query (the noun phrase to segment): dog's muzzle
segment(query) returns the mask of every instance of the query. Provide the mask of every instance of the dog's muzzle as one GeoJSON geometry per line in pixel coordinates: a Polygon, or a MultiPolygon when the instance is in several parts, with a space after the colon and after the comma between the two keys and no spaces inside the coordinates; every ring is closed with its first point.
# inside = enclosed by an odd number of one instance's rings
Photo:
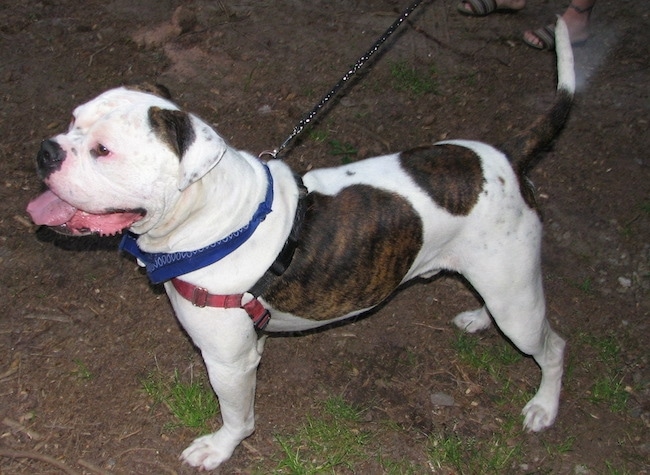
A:
{"type": "Polygon", "coordinates": [[[62,164],[66,157],[66,153],[60,146],[58,143],[49,139],[43,141],[37,156],[37,171],[39,178],[44,179],[48,177],[53,172],[61,168],[62,164]]]}

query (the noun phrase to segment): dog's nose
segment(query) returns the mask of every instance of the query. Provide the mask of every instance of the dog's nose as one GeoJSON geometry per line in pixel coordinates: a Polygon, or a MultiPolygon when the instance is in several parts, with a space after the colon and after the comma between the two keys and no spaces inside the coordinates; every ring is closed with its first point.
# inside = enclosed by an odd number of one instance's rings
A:
{"type": "Polygon", "coordinates": [[[41,179],[45,178],[54,171],[59,169],[66,156],[64,151],[57,142],[48,139],[43,141],[40,149],[37,155],[37,164],[38,174],[41,179]]]}

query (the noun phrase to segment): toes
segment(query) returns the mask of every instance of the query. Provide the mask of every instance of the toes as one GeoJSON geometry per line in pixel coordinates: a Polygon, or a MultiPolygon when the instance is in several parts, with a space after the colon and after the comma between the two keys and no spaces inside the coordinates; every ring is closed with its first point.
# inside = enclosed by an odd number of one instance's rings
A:
{"type": "Polygon", "coordinates": [[[187,448],[183,451],[180,457],[183,461],[191,466],[204,470],[212,470],[230,458],[233,450],[225,450],[214,442],[212,435],[207,435],[197,439],[187,448]]]}
{"type": "Polygon", "coordinates": [[[535,34],[532,30],[528,30],[524,32],[523,37],[525,42],[532,46],[536,48],[541,49],[543,48],[543,45],[540,40],[535,34]]]}
{"type": "Polygon", "coordinates": [[[530,401],[524,408],[522,412],[524,416],[524,428],[529,431],[538,432],[551,426],[554,422],[557,411],[543,406],[540,404],[530,401]]]}

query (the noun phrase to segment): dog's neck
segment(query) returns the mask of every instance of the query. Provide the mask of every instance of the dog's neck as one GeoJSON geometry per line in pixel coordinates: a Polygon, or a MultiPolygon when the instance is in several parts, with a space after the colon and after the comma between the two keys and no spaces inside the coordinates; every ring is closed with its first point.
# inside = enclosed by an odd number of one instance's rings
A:
{"type": "Polygon", "coordinates": [[[268,180],[262,163],[251,155],[230,148],[219,163],[207,174],[184,190],[169,197],[168,205],[162,214],[166,218],[139,237],[138,244],[144,252],[174,252],[195,250],[209,245],[229,235],[247,224],[265,197],[268,180]]]}

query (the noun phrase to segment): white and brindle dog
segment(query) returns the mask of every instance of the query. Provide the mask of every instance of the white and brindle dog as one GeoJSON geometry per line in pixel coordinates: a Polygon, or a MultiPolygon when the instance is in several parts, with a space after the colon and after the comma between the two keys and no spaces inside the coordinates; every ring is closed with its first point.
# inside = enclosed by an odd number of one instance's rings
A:
{"type": "Polygon", "coordinates": [[[113,89],[76,108],[68,132],[44,141],[37,158],[38,173],[49,189],[27,207],[35,223],[50,226],[73,235],[90,233],[111,234],[127,229],[124,248],[136,255],[154,282],[162,281],[180,322],[200,349],[221,407],[223,426],[215,432],[196,439],[180,456],[192,466],[212,470],[230,457],[238,444],[253,432],[256,373],[262,350],[260,333],[309,329],[356,315],[380,304],[405,282],[449,270],[462,274],[482,297],[484,307],[455,316],[455,325],[471,333],[488,327],[492,319],[517,348],[536,359],[542,374],[538,391],[523,409],[525,428],[536,432],[552,425],[558,412],[565,342],[551,328],[546,317],[540,265],[542,225],[526,174],[541,150],[551,142],[565,122],[575,89],[573,57],[566,27],[560,20],[557,28],[558,92],[552,109],[499,150],[480,141],[448,140],[425,148],[368,159],[340,167],[313,170],[302,177],[302,184],[286,164],[276,159],[265,163],[248,153],[230,147],[209,125],[160,95],[124,88],[113,89]]]}

